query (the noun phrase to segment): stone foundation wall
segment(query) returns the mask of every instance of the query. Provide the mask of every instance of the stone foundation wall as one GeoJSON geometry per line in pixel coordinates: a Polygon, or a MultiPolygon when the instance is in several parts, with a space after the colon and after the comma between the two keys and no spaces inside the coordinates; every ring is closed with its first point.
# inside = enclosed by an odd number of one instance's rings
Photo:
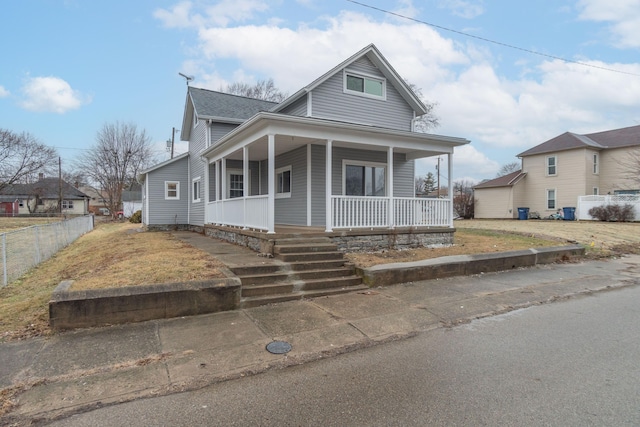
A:
{"type": "Polygon", "coordinates": [[[258,238],[242,234],[236,232],[207,227],[203,229],[206,236],[212,237],[235,244],[247,247],[258,252],[262,252],[262,245],[265,240],[258,238]]]}
{"type": "Polygon", "coordinates": [[[331,240],[337,245],[339,250],[343,252],[372,252],[384,250],[400,250],[413,249],[423,247],[430,247],[449,246],[454,243],[453,231],[449,232],[415,232],[391,232],[388,234],[373,234],[355,235],[351,234],[347,235],[331,236],[331,240]]]}
{"type": "Polygon", "coordinates": [[[154,224],[152,225],[146,225],[145,228],[148,231],[190,231],[190,226],[186,224],[154,224]]]}

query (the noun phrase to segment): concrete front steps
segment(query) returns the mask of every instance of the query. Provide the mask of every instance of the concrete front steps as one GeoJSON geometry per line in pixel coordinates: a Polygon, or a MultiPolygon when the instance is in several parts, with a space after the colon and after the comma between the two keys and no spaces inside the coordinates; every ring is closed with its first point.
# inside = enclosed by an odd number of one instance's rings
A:
{"type": "Polygon", "coordinates": [[[235,268],[232,270],[242,281],[241,302],[241,307],[246,308],[292,300],[337,294],[360,290],[368,289],[362,282],[361,278],[355,274],[353,266],[347,264],[342,253],[338,251],[336,246],[327,238],[291,238],[278,240],[274,246],[274,256],[278,263],[263,265],[246,266],[235,268]]]}

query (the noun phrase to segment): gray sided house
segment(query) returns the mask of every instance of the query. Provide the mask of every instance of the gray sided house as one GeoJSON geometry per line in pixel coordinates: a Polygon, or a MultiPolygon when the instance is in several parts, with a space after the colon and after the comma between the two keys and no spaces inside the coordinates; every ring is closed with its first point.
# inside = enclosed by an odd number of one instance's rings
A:
{"type": "Polygon", "coordinates": [[[221,226],[274,234],[277,227],[315,228],[326,233],[353,230],[440,228],[453,229],[453,209],[450,199],[417,199],[414,193],[415,159],[443,155],[448,157],[450,183],[454,147],[469,143],[466,139],[415,132],[414,120],[427,112],[426,108],[374,45],[369,45],[280,103],[269,102],[191,87],[188,88],[180,139],[189,141],[189,152],[142,172],[138,179],[143,185],[143,221],[149,228],[221,226]]]}

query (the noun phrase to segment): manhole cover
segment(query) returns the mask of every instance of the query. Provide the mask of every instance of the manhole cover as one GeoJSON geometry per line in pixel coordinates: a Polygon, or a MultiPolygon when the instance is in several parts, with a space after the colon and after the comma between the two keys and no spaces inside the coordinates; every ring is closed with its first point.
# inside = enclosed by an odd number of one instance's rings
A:
{"type": "Polygon", "coordinates": [[[284,354],[289,352],[292,348],[292,347],[289,343],[282,341],[273,341],[266,346],[267,351],[268,351],[273,354],[284,354]]]}

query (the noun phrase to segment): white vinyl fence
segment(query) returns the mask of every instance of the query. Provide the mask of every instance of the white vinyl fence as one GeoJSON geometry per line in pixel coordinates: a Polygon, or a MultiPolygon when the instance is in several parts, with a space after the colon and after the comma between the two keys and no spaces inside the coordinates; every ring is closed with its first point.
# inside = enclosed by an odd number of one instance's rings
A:
{"type": "Polygon", "coordinates": [[[82,235],[92,230],[94,225],[93,216],[83,216],[55,223],[33,226],[0,234],[0,264],[2,268],[2,286],[6,286],[33,267],[53,256],[56,252],[70,244],[82,235]]]}
{"type": "Polygon", "coordinates": [[[635,221],[640,221],[640,195],[591,195],[587,196],[580,196],[578,199],[578,205],[576,215],[577,220],[594,220],[588,213],[591,208],[604,205],[622,205],[629,204],[634,205],[635,221]]]}

